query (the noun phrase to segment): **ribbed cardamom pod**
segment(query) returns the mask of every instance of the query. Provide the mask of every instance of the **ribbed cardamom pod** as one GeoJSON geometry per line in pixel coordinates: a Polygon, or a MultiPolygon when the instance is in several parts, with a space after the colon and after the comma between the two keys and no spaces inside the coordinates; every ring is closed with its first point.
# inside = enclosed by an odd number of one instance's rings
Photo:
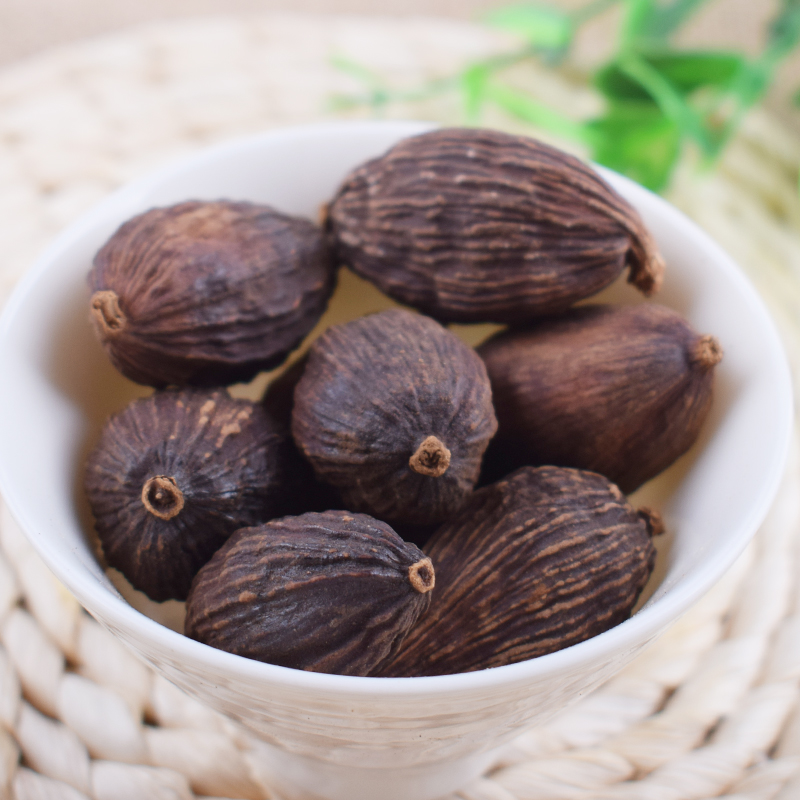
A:
{"type": "Polygon", "coordinates": [[[283,511],[287,498],[289,434],[268,415],[260,404],[231,398],[225,390],[182,389],[157,392],[146,398],[138,399],[108,420],[86,464],[84,483],[107,564],[121,571],[134,587],[146,593],[152,600],[185,599],[194,575],[237,528],[265,522],[283,511]]]}
{"type": "Polygon", "coordinates": [[[455,335],[430,318],[403,310],[392,309],[329,328],[311,347],[307,365],[295,389],[291,431],[298,448],[309,459],[318,477],[338,488],[347,507],[391,522],[425,524],[440,521],[458,510],[472,490],[479,473],[483,454],[496,426],[488,380],[481,358],[455,335]]]}
{"type": "Polygon", "coordinates": [[[213,647],[260,661],[311,671],[364,676],[398,650],[408,632],[428,607],[435,578],[431,560],[413,545],[405,543],[388,525],[365,515],[337,510],[278,519],[257,527],[243,529],[234,534],[197,575],[187,601],[186,634],[213,647]]]}
{"type": "Polygon", "coordinates": [[[365,163],[349,175],[328,207],[327,224],[335,239],[339,259],[390,296],[443,321],[517,323],[560,311],[608,286],[627,266],[630,282],[648,296],[660,287],[664,265],[652,238],[634,208],[605,182],[594,169],[567,153],[531,138],[487,129],[453,128],[436,130],[404,139],[381,157],[365,163]]]}
{"type": "Polygon", "coordinates": [[[628,494],[669,466],[694,443],[711,406],[715,366],[723,356],[720,344],[712,335],[699,335],[677,311],[651,303],[623,307],[583,306],[556,318],[543,320],[528,329],[501,333],[477,348],[489,371],[499,429],[486,457],[486,475],[497,477],[523,464],[572,466],[602,473],[628,494]]]}
{"type": "Polygon", "coordinates": [[[278,366],[312,328],[325,309],[335,281],[330,255],[323,233],[308,220],[283,214],[269,207],[247,202],[191,202],[147,211],[123,224],[96,255],[88,280],[92,291],[91,315],[96,331],[115,367],[133,381],[157,387],[172,385],[219,386],[251,379],[257,372],[278,366]]]}
{"type": "Polygon", "coordinates": [[[466,672],[511,664],[560,650],[606,631],[628,618],[653,568],[656,554],[650,536],[662,530],[659,516],[648,510],[634,511],[617,487],[596,473],[553,467],[522,468],[500,482],[476,491],[457,517],[441,527],[424,549],[436,566],[436,588],[429,612],[409,634],[400,650],[376,672],[382,676],[422,676],[466,672]]]}

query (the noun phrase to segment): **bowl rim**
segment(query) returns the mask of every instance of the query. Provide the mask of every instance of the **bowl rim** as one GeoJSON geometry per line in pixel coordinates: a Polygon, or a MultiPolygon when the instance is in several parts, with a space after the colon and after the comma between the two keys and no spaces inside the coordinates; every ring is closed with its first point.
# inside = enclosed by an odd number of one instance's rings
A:
{"type": "MultiPolygon", "coordinates": [[[[90,613],[107,626],[128,630],[136,640],[153,641],[160,650],[233,677],[321,692],[359,696],[404,697],[453,694],[503,688],[558,672],[566,673],[592,660],[599,664],[622,651],[632,651],[657,636],[717,582],[739,556],[766,515],[778,489],[788,454],[794,419],[791,375],[783,344],[760,296],[731,257],[692,220],[659,196],[611,170],[593,165],[616,188],[638,208],[646,204],[686,231],[687,236],[715,251],[716,259],[749,302],[775,352],[781,354],[776,363],[776,381],[780,388],[776,416],[784,436],[771,454],[758,495],[715,559],[707,559],[690,577],[670,589],[669,594],[608,631],[564,649],[534,659],[472,672],[412,678],[377,678],[309,672],[256,661],[210,647],[169,629],[134,608],[95,578],[58,561],[38,536],[27,533],[36,529],[20,496],[15,492],[11,465],[0,455],[0,491],[9,510],[46,565],[90,613]]],[[[246,148],[273,144],[283,139],[314,139],[327,133],[374,129],[397,132],[397,139],[437,127],[434,123],[402,120],[361,120],[314,123],[286,127],[250,135],[235,137],[174,160],[117,189],[79,217],[56,237],[18,282],[0,317],[0,375],[3,371],[2,344],[32,289],[63,251],[82,238],[101,221],[176,176],[246,148]]]]}

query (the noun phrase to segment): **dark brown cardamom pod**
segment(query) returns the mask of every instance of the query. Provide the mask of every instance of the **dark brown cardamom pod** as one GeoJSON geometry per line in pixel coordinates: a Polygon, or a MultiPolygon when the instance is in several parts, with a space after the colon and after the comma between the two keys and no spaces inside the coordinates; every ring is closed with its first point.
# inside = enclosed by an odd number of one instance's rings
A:
{"type": "Polygon", "coordinates": [[[551,464],[581,468],[602,473],[628,494],[666,468],[694,443],[711,406],[714,368],[723,355],[715,337],[699,335],[679,313],[654,303],[620,307],[587,306],[574,309],[558,318],[543,320],[527,330],[503,332],[479,347],[490,377],[499,427],[487,457],[487,474],[511,470],[522,464],[551,464]]]}
{"type": "Polygon", "coordinates": [[[337,510],[278,519],[258,527],[243,529],[234,534],[197,575],[187,602],[186,635],[214,647],[260,661],[311,671],[364,676],[397,651],[409,630],[428,607],[434,582],[432,561],[413,545],[405,543],[388,525],[365,515],[337,510]]]}
{"type": "Polygon", "coordinates": [[[311,462],[318,477],[339,488],[347,507],[393,522],[423,524],[442,520],[462,506],[477,480],[484,451],[496,428],[489,384],[483,364],[474,351],[432,319],[395,308],[328,329],[312,346],[306,368],[295,390],[291,428],[296,444],[311,462]]]}
{"type": "Polygon", "coordinates": [[[617,487],[596,473],[552,467],[524,467],[505,480],[476,491],[456,518],[442,526],[425,548],[436,567],[436,592],[429,612],[410,633],[399,652],[378,670],[380,676],[422,676],[472,671],[514,663],[556,651],[603,633],[628,618],[653,568],[656,554],[650,536],[660,530],[659,516],[648,510],[634,511],[617,487]]]}
{"type": "Polygon", "coordinates": [[[98,443],[88,458],[85,475],[85,488],[95,520],[95,526],[108,564],[122,572],[132,585],[154,600],[185,599],[193,576],[236,529],[263,522],[283,512],[286,489],[286,453],[291,445],[287,432],[271,419],[260,404],[232,399],[225,390],[186,389],[157,392],[150,397],[136,400],[106,423],[98,443]]]}
{"type": "Polygon", "coordinates": [[[464,128],[436,130],[405,139],[380,158],[367,162],[349,175],[328,208],[328,225],[334,236],[339,259],[390,296],[444,321],[518,323],[560,311],[606,287],[628,266],[630,282],[648,295],[660,288],[664,263],[637,212],[591,168],[571,155],[533,139],[492,130],[464,128]]]}
{"type": "Polygon", "coordinates": [[[96,255],[90,276],[92,318],[97,332],[116,368],[133,381],[158,387],[170,385],[218,386],[251,379],[257,372],[278,366],[312,328],[326,307],[334,282],[332,263],[322,232],[310,221],[282,214],[267,206],[244,202],[194,202],[150,210],[124,223],[96,255]]]}

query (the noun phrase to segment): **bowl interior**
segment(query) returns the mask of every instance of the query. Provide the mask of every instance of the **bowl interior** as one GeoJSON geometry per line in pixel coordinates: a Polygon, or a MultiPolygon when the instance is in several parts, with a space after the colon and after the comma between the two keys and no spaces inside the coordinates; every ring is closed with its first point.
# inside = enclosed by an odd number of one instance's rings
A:
{"type": "MultiPolygon", "coordinates": [[[[88,319],[87,274],[95,252],[123,220],[150,207],[191,199],[246,199],[271,204],[286,212],[315,218],[351,167],[381,153],[396,140],[431,127],[424,123],[360,122],[312,126],[270,133],[213,148],[121,190],[66,231],[43,256],[14,293],[0,324],[0,485],[12,512],[51,568],[91,612],[121,628],[135,629],[139,638],[158,637],[174,653],[198,663],[221,656],[234,672],[243,659],[225,654],[203,654],[207,649],[170,631],[159,630],[121,599],[94,555],[90,520],[81,489],[83,460],[108,415],[147,391],[116,374],[94,337],[88,319]]],[[[717,335],[724,348],[712,413],[696,446],[664,474],[639,491],[633,500],[653,504],[664,512],[670,534],[645,606],[629,622],[573,649],[587,659],[650,637],[683,610],[716,580],[741,551],[763,517],[776,490],[788,444],[792,415],[790,382],[784,355],[771,321],[751,286],[721,248],[666,202],[623,178],[605,171],[606,178],[638,208],[661,248],[668,266],[664,288],[655,300],[681,311],[700,332],[717,335]]],[[[331,307],[311,336],[330,324],[393,305],[388,299],[350,273],[343,273],[331,307]]],[[[491,671],[496,677],[458,676],[468,680],[501,680],[505,671],[557,669],[560,660],[548,656],[526,664],[491,671]]],[[[598,298],[625,303],[645,301],[621,279],[598,298]]],[[[181,622],[171,608],[141,605],[151,615],[177,627],[181,622]]],[[[456,326],[471,344],[488,334],[489,326],[456,326]]],[[[247,667],[272,676],[292,672],[261,664],[247,667]]],[[[238,393],[256,392],[265,385],[263,377],[250,387],[236,387],[238,393]]],[[[314,682],[332,677],[303,674],[299,680],[314,682]]]]}

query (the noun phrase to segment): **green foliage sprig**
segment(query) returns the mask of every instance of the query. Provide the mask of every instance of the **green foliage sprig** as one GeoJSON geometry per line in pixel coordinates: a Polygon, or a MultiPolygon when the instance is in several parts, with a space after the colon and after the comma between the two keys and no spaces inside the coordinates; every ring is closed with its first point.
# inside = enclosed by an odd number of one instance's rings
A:
{"type": "Polygon", "coordinates": [[[466,124],[479,124],[486,109],[494,105],[519,120],[586,146],[594,160],[625,174],[654,190],[664,189],[684,148],[693,144],[707,163],[715,161],[735,132],[745,113],[765,96],[778,65],[800,42],[800,0],[783,0],[768,28],[762,50],[756,58],[721,49],[683,49],[674,44],[675,35],[708,0],[594,0],[573,13],[537,3],[523,3],[496,10],[485,18],[489,25],[514,32],[523,40],[521,48],[467,65],[460,73],[428,83],[410,91],[394,91],[374,72],[345,58],[336,58],[334,64],[363,82],[363,93],[335,98],[336,107],[368,106],[378,113],[391,103],[420,101],[447,92],[460,92],[466,124]],[[604,111],[597,118],[574,120],[508,82],[504,74],[509,67],[535,60],[556,69],[565,65],[580,26],[615,4],[624,6],[616,52],[587,79],[604,100],[604,111]]]}

